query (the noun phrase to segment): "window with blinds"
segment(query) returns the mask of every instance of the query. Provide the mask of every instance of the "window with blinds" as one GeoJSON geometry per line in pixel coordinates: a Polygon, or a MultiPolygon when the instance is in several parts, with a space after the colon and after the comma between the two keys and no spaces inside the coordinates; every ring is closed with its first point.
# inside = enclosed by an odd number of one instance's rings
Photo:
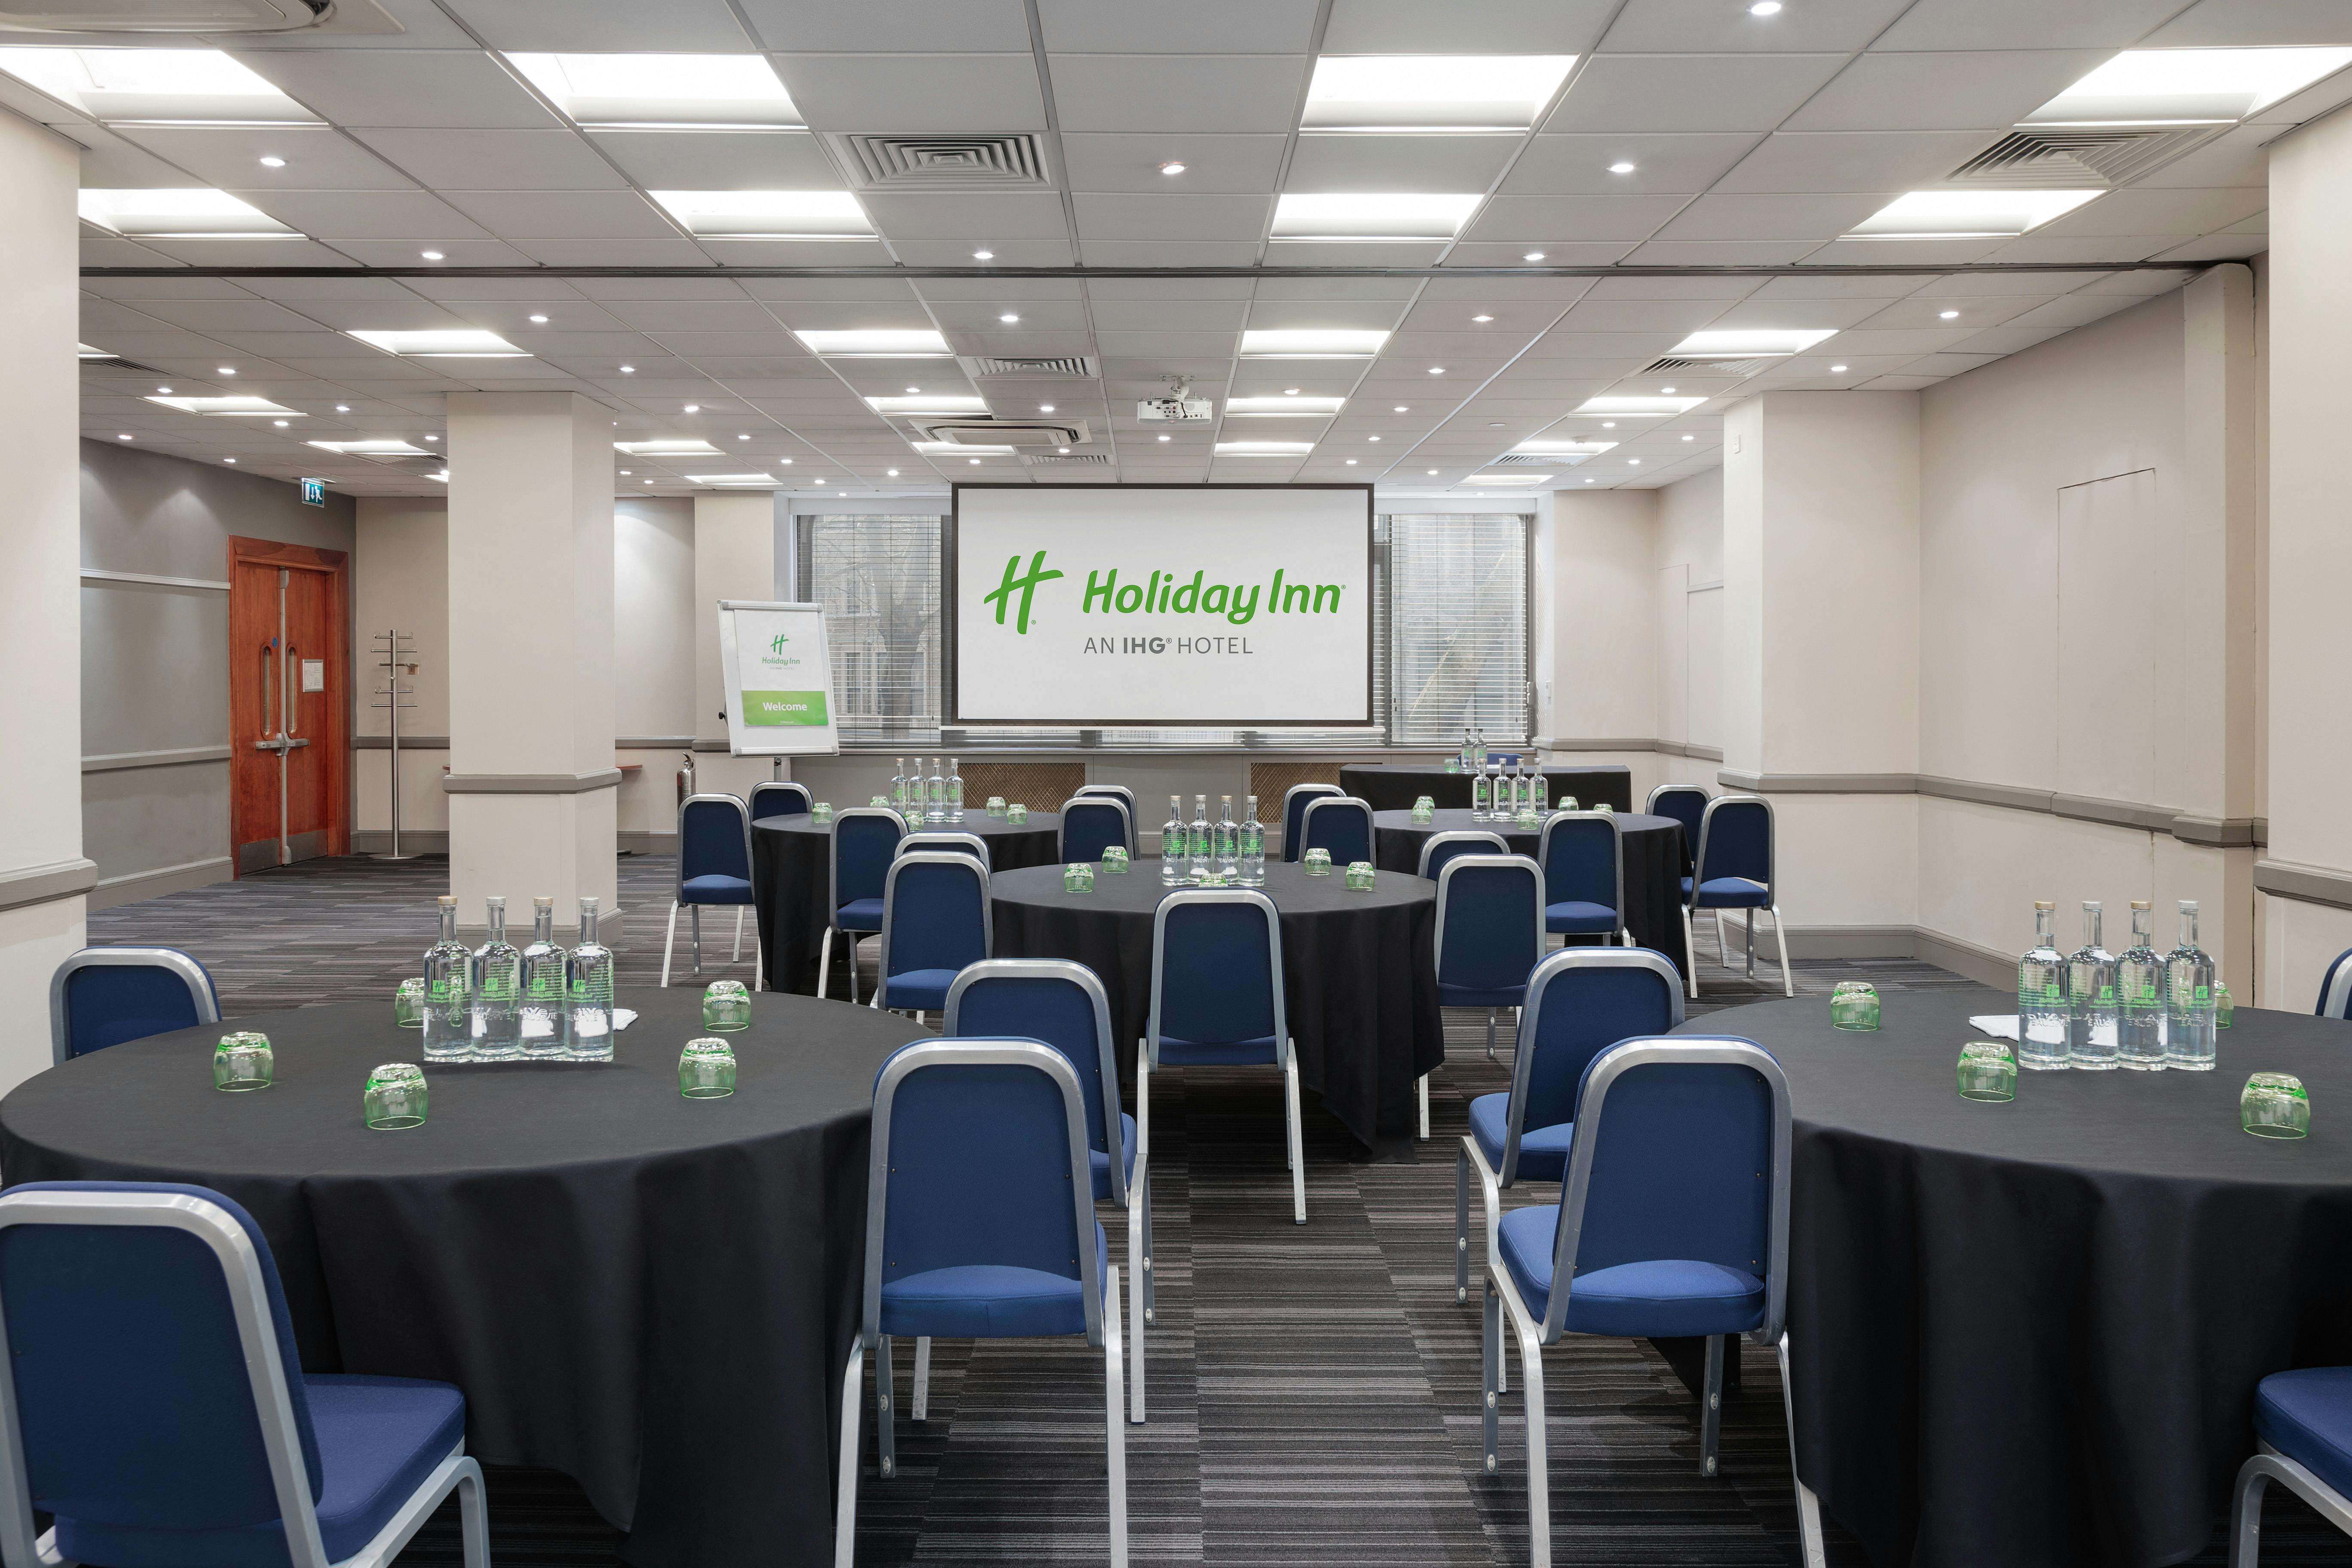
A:
{"type": "Polygon", "coordinates": [[[937,743],[941,707],[941,517],[935,515],[804,515],[797,518],[798,579],[803,597],[824,605],[831,652],[837,732],[845,744],[892,742],[937,743]]]}
{"type": "Polygon", "coordinates": [[[1522,514],[1387,514],[1382,629],[1386,649],[1389,744],[1417,746],[1457,744],[1465,727],[1494,742],[1524,742],[1529,736],[1528,595],[1530,518],[1522,514]]]}

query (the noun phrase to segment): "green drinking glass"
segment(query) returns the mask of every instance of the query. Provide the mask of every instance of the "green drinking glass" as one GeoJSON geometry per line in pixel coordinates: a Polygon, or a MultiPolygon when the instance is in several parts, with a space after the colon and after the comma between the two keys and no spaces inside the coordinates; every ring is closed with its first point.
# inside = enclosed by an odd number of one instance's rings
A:
{"type": "Polygon", "coordinates": [[[1368,891],[1374,889],[1376,874],[1373,863],[1369,861],[1357,861],[1349,863],[1345,871],[1345,885],[1348,889],[1368,891]]]}
{"type": "Polygon", "coordinates": [[[1092,893],[1095,886],[1095,874],[1093,866],[1082,862],[1066,864],[1064,875],[1064,891],[1072,894],[1092,893]]]}
{"type": "Polygon", "coordinates": [[[380,1131],[404,1130],[423,1125],[426,1120],[428,1104],[427,1084],[421,1068],[414,1063],[396,1062],[381,1065],[369,1075],[363,1093],[363,1120],[368,1128],[380,1131]]]}
{"type": "Polygon", "coordinates": [[[2275,1072],[2257,1072],[2251,1075],[2241,1096],[2241,1128],[2249,1134],[2268,1139],[2299,1140],[2309,1136],[2311,1106],[2305,1087],[2295,1075],[2275,1072]]]}
{"type": "Polygon", "coordinates": [[[1130,872],[1130,858],[1127,849],[1119,846],[1109,846],[1102,851],[1100,872],[1106,875],[1125,875],[1130,872]]]}
{"type": "Polygon", "coordinates": [[[1305,875],[1316,877],[1325,877],[1331,874],[1332,865],[1328,850],[1323,847],[1306,849],[1300,863],[1305,875]]]}
{"type": "Polygon", "coordinates": [[[394,1004],[396,1026],[405,1028],[422,1028],[428,994],[426,982],[420,977],[403,980],[396,988],[394,1004]]]}
{"type": "Polygon", "coordinates": [[[1964,1046],[1958,1061],[1957,1077],[1958,1093],[1967,1100],[1988,1102],[2006,1102],[2015,1100],[2018,1071],[2012,1047],[2004,1041],[1976,1041],[1964,1046]]]}
{"type": "Polygon", "coordinates": [[[1881,1010],[1878,995],[1870,983],[1860,981],[1838,982],[1831,1001],[1831,1017],[1833,1027],[1840,1030],[1858,1032],[1876,1031],[1880,1026],[1881,1010]]]}
{"type": "Polygon", "coordinates": [[[257,1032],[237,1032],[222,1037],[216,1047],[213,1067],[215,1089],[228,1093],[264,1089],[273,1082],[274,1053],[267,1036],[257,1032]]]}
{"type": "Polygon", "coordinates": [[[702,1004],[702,1021],[706,1031],[732,1032],[747,1029],[751,1023],[751,997],[745,984],[737,980],[719,980],[707,986],[702,1004]]]}
{"type": "Polygon", "coordinates": [[[708,1037],[689,1041],[682,1051],[678,1068],[680,1095],[687,1099],[713,1099],[730,1097],[736,1091],[737,1062],[732,1047],[724,1040],[708,1037]]]}

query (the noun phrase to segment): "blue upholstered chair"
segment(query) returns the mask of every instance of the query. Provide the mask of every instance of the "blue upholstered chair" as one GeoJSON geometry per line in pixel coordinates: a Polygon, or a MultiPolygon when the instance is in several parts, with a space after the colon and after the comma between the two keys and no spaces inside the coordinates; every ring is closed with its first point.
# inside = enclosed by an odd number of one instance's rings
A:
{"type": "Polygon", "coordinates": [[[1104,1354],[1111,1568],[1124,1568],[1128,1561],[1122,1375],[1117,1273],[1094,1208],[1084,1095],[1076,1073],[1062,1052],[1032,1039],[967,1039],[920,1041],[894,1052],[877,1074],[873,1111],[862,1331],[852,1348],[843,1388],[835,1563],[852,1568],[861,1450],[858,1433],[865,1358],[875,1356],[878,1473],[896,1479],[891,1338],[1035,1338],[1081,1335],[1104,1354]]]}
{"type": "Polygon", "coordinates": [[[2255,1389],[2252,1421],[2259,1446],[2237,1472],[2228,1568],[2258,1568],[2263,1496],[2273,1480],[2282,1483],[2340,1531],[2352,1535],[2352,1366],[2294,1369],[2263,1377],[2255,1389]]]}
{"type": "Polygon", "coordinates": [[[1372,812],[1369,804],[1359,798],[1343,796],[1319,796],[1309,800],[1303,810],[1301,832],[1301,858],[1306,850],[1321,847],[1328,852],[1333,867],[1342,868],[1354,862],[1374,860],[1372,812]]]}
{"type": "Polygon", "coordinates": [[[834,912],[821,942],[818,997],[825,997],[832,940],[838,931],[846,942],[850,1002],[857,1002],[856,948],[863,936],[880,934],[883,921],[886,880],[907,827],[904,819],[893,809],[868,806],[842,809],[831,826],[827,907],[834,912]]]}
{"type": "Polygon", "coordinates": [[[750,795],[750,816],[753,823],[809,814],[813,808],[813,797],[806,784],[786,781],[766,781],[753,784],[750,795]]]}
{"type": "Polygon", "coordinates": [[[1149,1153],[1150,1075],[1164,1068],[1192,1066],[1270,1066],[1283,1073],[1289,1168],[1293,1179],[1295,1223],[1305,1224],[1304,1155],[1299,1083],[1294,1045],[1287,1032],[1279,916],[1272,901],[1259,890],[1233,889],[1181,889],[1162,898],[1154,913],[1150,1010],[1137,1075],[1139,1145],[1149,1153]]]}
{"type": "MultiPolygon", "coordinates": [[[[690,911],[694,973],[700,974],[700,909],[706,906],[736,907],[737,918],[730,962],[740,962],[745,913],[754,904],[748,810],[740,798],[726,794],[697,794],[681,802],[678,816],[677,881],[667,930],[661,984],[668,984],[677,912],[682,906],[690,911]]],[[[761,988],[761,961],[755,931],[755,989],[761,988]]]]}
{"type": "MultiPolygon", "coordinates": [[[[1619,1337],[1706,1339],[1699,1449],[1701,1475],[1717,1475],[1724,1355],[1734,1334],[1778,1346],[1787,1386],[1786,1290],[1791,1131],[1789,1089],[1777,1061],[1755,1043],[1726,1037],[1627,1039],[1596,1057],[1585,1070],[1559,1205],[1521,1207],[1502,1219],[1498,1259],[1486,1266],[1483,1311],[1484,1439],[1486,1471],[1497,1470],[1505,1315],[1519,1351],[1526,1416],[1531,1565],[1551,1568],[1542,1349],[1568,1332],[1619,1337]]],[[[1800,1480],[1797,1487],[1801,1562],[1823,1562],[1817,1501],[1800,1480]]]]}
{"type": "Polygon", "coordinates": [[[918,851],[896,856],[885,879],[877,985],[870,1006],[915,1013],[945,1010],[949,988],[965,966],[987,959],[992,951],[992,920],[988,870],[966,853],[918,851]]]}
{"type": "Polygon", "coordinates": [[[1735,909],[1744,910],[1748,975],[1754,976],[1756,913],[1760,910],[1771,915],[1786,995],[1794,995],[1788,959],[1784,924],[1776,900],[1774,818],[1769,802],[1758,796],[1726,796],[1710,801],[1703,814],[1695,855],[1694,877],[1685,882],[1684,926],[1689,995],[1698,996],[1693,931],[1696,912],[1715,910],[1719,960],[1729,968],[1721,911],[1735,909]]]}
{"type": "Polygon", "coordinates": [[[49,994],[54,1061],[58,1062],[130,1040],[220,1021],[216,990],[203,965],[188,953],[166,947],[84,948],[69,956],[54,973],[49,994]]]}
{"type": "Polygon", "coordinates": [[[1340,796],[1345,794],[1338,785],[1325,783],[1308,783],[1292,786],[1285,792],[1282,822],[1283,831],[1282,852],[1284,861],[1296,864],[1302,858],[1305,812],[1307,805],[1315,799],[1326,796],[1340,796]]]}
{"type": "Polygon", "coordinates": [[[1545,931],[1565,936],[1598,935],[1605,942],[1633,945],[1626,924],[1622,826],[1613,813],[1556,812],[1543,824],[1538,857],[1545,880],[1545,931]]]}
{"type": "MultiPolygon", "coordinates": [[[[1078,795],[1107,795],[1118,799],[1126,805],[1130,824],[1139,825],[1141,819],[1139,802],[1134,790],[1128,785],[1110,784],[1087,784],[1080,785],[1075,793],[1078,795]]],[[[1129,847],[1131,854],[1135,846],[1130,842],[1129,847]]]]}
{"type": "Polygon", "coordinates": [[[992,870],[992,858],[985,840],[978,835],[969,832],[938,829],[922,829],[909,832],[898,841],[896,853],[900,856],[918,851],[963,854],[976,859],[982,867],[992,870]]]}
{"type": "Polygon", "coordinates": [[[1681,824],[1683,830],[1683,854],[1686,861],[1696,850],[1701,819],[1711,796],[1706,787],[1690,784],[1660,784],[1651,791],[1644,806],[1645,813],[1669,817],[1681,824]]]}
{"type": "Polygon", "coordinates": [[[1132,814],[1128,805],[1115,795],[1080,795],[1066,800],[1060,808],[1059,858],[1065,864],[1098,861],[1105,848],[1115,845],[1126,848],[1132,858],[1137,847],[1132,814]]]}
{"type": "MultiPolygon", "coordinates": [[[[1433,930],[1434,969],[1440,1007],[1482,1007],[1486,1011],[1487,1058],[1494,1058],[1496,1009],[1521,1005],[1528,978],[1542,956],[1542,877],[1532,859],[1506,854],[1455,854],[1438,870],[1433,930]]],[[[1428,1089],[1426,1074],[1415,1079],[1419,1138],[1429,1137],[1428,1089]]]]}
{"type": "Polygon", "coordinates": [[[1475,1168],[1483,1194],[1488,1263],[1496,1261],[1501,1191],[1523,1181],[1561,1181],[1584,1069],[1596,1056],[1624,1038],[1666,1033],[1685,1021],[1680,977],[1665,956],[1648,950],[1586,946],[1557,951],[1544,959],[1529,978],[1520,1013],[1510,1089],[1473,1099],[1457,1163],[1456,1301],[1466,1301],[1468,1286],[1469,1176],[1475,1168]]]}
{"type": "Polygon", "coordinates": [[[2352,950],[2348,950],[2331,963],[2321,982],[2315,1016],[2343,1020],[2352,1019],[2352,950]]]}
{"type": "Polygon", "coordinates": [[[482,1472],[464,1450],[465,1397],[454,1385],[409,1378],[302,1373],[278,1272],[265,1237],[240,1205],[204,1187],[131,1183],[35,1183],[0,1194],[0,1303],[7,1341],[0,1360],[0,1558],[14,1568],[83,1562],[137,1568],[228,1565],[375,1568],[389,1563],[452,1489],[459,1494],[467,1568],[488,1568],[482,1472]],[[36,1539],[34,1511],[53,1515],[53,1527],[36,1539]]]}
{"type": "Polygon", "coordinates": [[[1450,830],[1433,834],[1423,843],[1417,870],[1421,878],[1433,881],[1448,859],[1463,855],[1509,855],[1511,851],[1507,841],[1499,834],[1483,830],[1450,830]]]}
{"type": "MultiPolygon", "coordinates": [[[[1085,1100],[1094,1197],[1126,1210],[1130,1361],[1128,1398],[1129,1419],[1135,1424],[1146,1420],[1144,1330],[1153,1318],[1148,1163],[1139,1149],[1137,1123],[1121,1110],[1116,1051],[1107,994],[1094,971],[1076,962],[1048,959],[992,959],[967,966],[948,991],[943,1033],[950,1037],[971,1036],[1022,1037],[1049,1044],[1071,1061],[1085,1100]]],[[[928,1342],[919,1342],[914,1418],[923,1420],[928,1342]]]]}

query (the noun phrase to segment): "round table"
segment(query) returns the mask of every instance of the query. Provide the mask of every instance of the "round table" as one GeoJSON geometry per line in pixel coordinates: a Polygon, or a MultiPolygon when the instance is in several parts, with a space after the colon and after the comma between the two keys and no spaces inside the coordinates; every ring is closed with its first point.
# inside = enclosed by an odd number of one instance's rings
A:
{"type": "Polygon", "coordinates": [[[2014,1102],[1981,1105],[1957,1096],[1954,1064],[1976,1015],[2013,1013],[2014,995],[1972,985],[1885,993],[1880,1032],[1837,1034],[1819,995],[1717,1012],[1689,1022],[1684,1032],[1744,1036],[1772,1050],[1790,1078],[1795,1121],[1789,1305],[1801,1475],[1879,1563],[2042,1565],[2175,1563],[2206,1545],[2239,1465],[2252,1450],[2252,1396],[2261,1377],[2292,1366],[2352,1364],[2352,1029],[2335,1020],[2240,1007],[2211,1073],[2023,1072],[2014,1102]],[[2237,1100],[2249,1072],[2281,1069],[2302,1077],[2315,1109],[2307,1142],[2265,1142],[2240,1131],[2237,1100]]]}
{"type": "MultiPolygon", "coordinates": [[[[1377,811],[1410,809],[1420,795],[1429,795],[1437,807],[1467,810],[1471,805],[1471,774],[1445,772],[1442,763],[1420,763],[1345,764],[1339,771],[1339,785],[1347,795],[1364,800],[1377,811]]],[[[1621,813],[1632,810],[1631,769],[1622,765],[1575,766],[1553,764],[1543,767],[1552,804],[1557,805],[1572,795],[1585,809],[1606,801],[1621,813]]]]}
{"type": "Polygon", "coordinates": [[[306,1370],[439,1378],[465,1391],[469,1451],[488,1461],[562,1470],[628,1538],[631,1561],[705,1565],[829,1562],[840,1380],[860,1314],[872,1083],[891,1050],[929,1032],[899,1016],[804,997],[755,997],[751,1028],[731,1036],[740,1061],[739,1092],[719,1101],[680,1099],[675,1066],[683,1042],[699,1034],[699,986],[624,991],[639,1018],[618,1037],[614,1063],[455,1065],[429,1068],[430,1120],[411,1131],[371,1132],[361,1121],[362,1086],[374,1064],[419,1058],[420,1035],[394,1026],[390,1000],[263,1014],[116,1046],[42,1071],[0,1100],[0,1170],[7,1180],[176,1180],[218,1189],[250,1210],[272,1246],[306,1370]],[[226,1027],[261,1029],[277,1047],[272,1087],[233,1096],[211,1088],[209,1047],[226,1027]]]}
{"type": "MultiPolygon", "coordinates": [[[[1680,883],[1685,858],[1681,823],[1674,818],[1638,813],[1618,812],[1622,846],[1626,925],[1639,945],[1662,952],[1680,969],[1683,960],[1680,883]]],[[[1536,857],[1541,831],[1527,831],[1501,823],[1474,821],[1469,809],[1437,809],[1427,826],[1414,824],[1410,809],[1374,813],[1375,861],[1380,870],[1416,874],[1423,844],[1437,832],[1482,831],[1502,834],[1513,853],[1536,857]]]]}
{"type": "MultiPolygon", "coordinates": [[[[752,832],[754,894],[767,986],[774,991],[814,992],[814,964],[834,910],[830,908],[831,824],[818,824],[804,814],[754,823],[752,832]]],[[[1016,826],[970,808],[964,822],[928,827],[924,831],[968,832],[982,838],[990,850],[992,873],[1058,862],[1060,816],[1056,812],[1033,811],[1027,823],[1016,826]]],[[[838,978],[830,991],[842,990],[838,978]]],[[[833,962],[844,962],[837,950],[833,962]]]]}
{"type": "MultiPolygon", "coordinates": [[[[1444,1047],[1433,966],[1434,884],[1415,877],[1381,873],[1369,891],[1349,891],[1340,870],[1313,878],[1296,866],[1270,861],[1264,889],[1280,913],[1286,1021],[1297,1050],[1300,1079],[1362,1143],[1372,1145],[1377,1131],[1409,1131],[1413,1119],[1415,1080],[1444,1062],[1444,1047]]],[[[1066,958],[1087,964],[1106,984],[1123,1074],[1131,1073],[1133,1046],[1144,1037],[1149,1014],[1153,912],[1171,889],[1161,884],[1160,859],[1138,859],[1124,877],[1097,874],[1093,893],[1065,894],[1058,866],[1015,871],[991,879],[996,956],[1066,958]]]]}

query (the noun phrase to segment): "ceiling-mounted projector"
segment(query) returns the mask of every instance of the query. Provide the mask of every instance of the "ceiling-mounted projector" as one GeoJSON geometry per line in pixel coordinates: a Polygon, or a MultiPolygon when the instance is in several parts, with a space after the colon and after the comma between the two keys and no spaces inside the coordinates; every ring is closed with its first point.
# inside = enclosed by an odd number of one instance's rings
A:
{"type": "Polygon", "coordinates": [[[1166,397],[1139,400],[1137,405],[1138,422],[1205,422],[1214,417],[1211,400],[1191,396],[1191,384],[1189,376],[1166,377],[1171,384],[1171,395],[1166,397]]]}
{"type": "Polygon", "coordinates": [[[0,32],[37,33],[226,34],[281,32],[313,29],[339,33],[394,34],[404,29],[373,0],[0,0],[0,32]]]}

